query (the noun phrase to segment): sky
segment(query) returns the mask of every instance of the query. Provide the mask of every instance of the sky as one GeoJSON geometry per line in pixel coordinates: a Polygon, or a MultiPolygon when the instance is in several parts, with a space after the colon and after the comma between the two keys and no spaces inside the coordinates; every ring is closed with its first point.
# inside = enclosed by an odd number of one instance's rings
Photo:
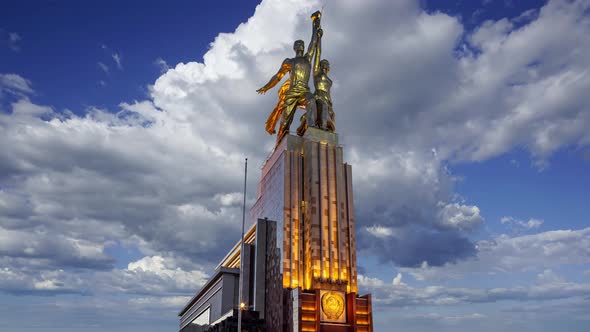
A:
{"type": "Polygon", "coordinates": [[[232,1],[121,2],[37,1],[2,2],[0,13],[0,331],[172,331],[178,328],[177,312],[206,280],[240,235],[244,157],[249,159],[247,206],[254,204],[261,166],[273,148],[275,138],[265,133],[263,123],[276,102],[276,89],[262,96],[255,93],[278,69],[283,59],[292,56],[293,40],[310,40],[310,13],[323,7],[323,56],[330,61],[336,127],[346,160],[353,168],[360,293],[373,293],[375,331],[587,331],[590,326],[590,221],[587,216],[590,177],[590,1],[476,1],[352,1],[232,1]]]}

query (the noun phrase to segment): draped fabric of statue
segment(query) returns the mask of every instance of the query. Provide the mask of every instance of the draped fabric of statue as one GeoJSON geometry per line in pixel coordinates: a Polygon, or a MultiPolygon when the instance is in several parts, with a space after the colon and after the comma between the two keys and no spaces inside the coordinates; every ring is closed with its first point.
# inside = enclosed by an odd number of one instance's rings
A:
{"type": "Polygon", "coordinates": [[[274,134],[275,132],[276,125],[280,116],[281,116],[285,106],[285,98],[286,92],[290,86],[290,80],[286,80],[282,85],[278,92],[279,101],[269,116],[265,124],[266,130],[269,134],[274,134]]]}

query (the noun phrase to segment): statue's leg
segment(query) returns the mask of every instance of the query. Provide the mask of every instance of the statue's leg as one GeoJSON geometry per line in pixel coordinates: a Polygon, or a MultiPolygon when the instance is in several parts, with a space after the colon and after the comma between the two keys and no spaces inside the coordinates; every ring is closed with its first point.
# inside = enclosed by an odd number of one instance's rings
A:
{"type": "Polygon", "coordinates": [[[327,124],[326,125],[326,129],[332,132],[336,131],[336,117],[334,113],[334,108],[333,110],[332,105],[326,103],[326,107],[328,107],[328,119],[326,120],[327,124]]]}
{"type": "Polygon", "coordinates": [[[319,102],[321,110],[320,115],[320,119],[319,121],[321,125],[321,128],[325,130],[327,129],[328,108],[328,104],[324,101],[320,99],[319,98],[319,102]]]}
{"type": "Polygon", "coordinates": [[[318,127],[318,112],[317,103],[315,97],[312,93],[309,92],[304,95],[303,102],[305,103],[306,107],[306,119],[308,126],[313,127],[318,127]]]}
{"type": "Polygon", "coordinates": [[[317,113],[318,115],[315,98],[311,97],[307,97],[309,98],[306,98],[306,117],[307,125],[310,127],[317,127],[317,113]]]}
{"type": "Polygon", "coordinates": [[[292,103],[288,104],[285,107],[283,115],[283,119],[279,132],[279,136],[278,138],[279,140],[285,135],[289,132],[290,126],[293,120],[297,105],[296,101],[292,103]]]}
{"type": "Polygon", "coordinates": [[[300,121],[300,125],[297,129],[297,134],[302,137],[307,129],[307,125],[306,114],[305,114],[301,116],[300,121]]]}

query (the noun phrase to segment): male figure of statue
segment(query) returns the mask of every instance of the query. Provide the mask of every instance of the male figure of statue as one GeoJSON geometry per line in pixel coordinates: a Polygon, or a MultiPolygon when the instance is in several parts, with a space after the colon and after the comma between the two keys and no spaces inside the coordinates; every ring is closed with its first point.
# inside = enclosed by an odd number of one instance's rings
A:
{"type": "Polygon", "coordinates": [[[276,124],[280,115],[282,115],[282,122],[280,126],[277,141],[278,142],[288,133],[297,107],[307,109],[308,113],[316,114],[316,104],[308,85],[310,77],[312,59],[316,49],[317,37],[320,24],[320,11],[313,13],[312,18],[313,25],[312,38],[306,54],[304,54],[304,42],[300,40],[295,41],[293,48],[296,54],[295,58],[288,58],[284,60],[279,70],[269,81],[266,85],[256,91],[259,93],[264,93],[278,83],[288,71],[289,73],[289,80],[282,85],[279,91],[279,102],[271,114],[266,122],[266,130],[271,134],[275,133],[276,124]]]}

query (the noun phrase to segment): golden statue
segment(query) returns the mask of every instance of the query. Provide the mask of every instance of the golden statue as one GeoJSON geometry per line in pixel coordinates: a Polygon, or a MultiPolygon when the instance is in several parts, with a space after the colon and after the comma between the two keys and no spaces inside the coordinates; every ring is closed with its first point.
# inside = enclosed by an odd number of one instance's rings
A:
{"type": "Polygon", "coordinates": [[[335,112],[334,114],[330,90],[332,85],[332,81],[327,75],[330,70],[330,66],[328,60],[324,59],[320,60],[321,56],[321,39],[323,35],[323,30],[320,28],[318,32],[313,69],[314,67],[314,84],[315,88],[314,97],[316,105],[316,109],[315,114],[309,112],[301,120],[301,124],[297,131],[297,132],[301,137],[309,125],[333,132],[335,131],[335,112]]]}
{"type": "Polygon", "coordinates": [[[289,72],[290,78],[281,87],[278,92],[279,100],[276,106],[266,121],[266,131],[270,134],[274,134],[278,119],[282,114],[282,121],[278,133],[277,142],[279,142],[288,132],[297,108],[307,109],[307,113],[312,115],[317,114],[315,99],[308,86],[310,76],[312,59],[317,49],[316,45],[320,28],[320,23],[321,13],[318,11],[311,15],[312,21],[312,37],[307,51],[304,55],[304,42],[300,40],[295,41],[293,48],[296,54],[295,58],[288,58],[284,60],[279,70],[269,81],[266,85],[256,91],[262,94],[279,83],[286,73],[289,72]]]}

